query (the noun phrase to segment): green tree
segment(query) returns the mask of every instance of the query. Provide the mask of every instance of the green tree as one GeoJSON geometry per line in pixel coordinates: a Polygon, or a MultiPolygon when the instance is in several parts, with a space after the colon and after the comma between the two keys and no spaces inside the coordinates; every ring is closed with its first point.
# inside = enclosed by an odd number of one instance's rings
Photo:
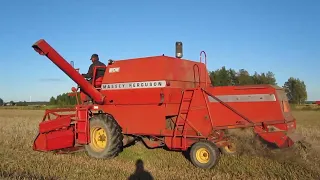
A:
{"type": "MultiPolygon", "coordinates": [[[[52,105],[65,106],[72,105],[76,105],[77,101],[76,102],[76,97],[74,96],[69,96],[68,93],[63,93],[55,97],[51,97],[49,101],[49,104],[52,105]]],[[[77,94],[78,96],[79,98],[79,93],[77,94]]]]}
{"type": "Polygon", "coordinates": [[[210,77],[212,82],[214,83],[211,83],[215,86],[224,86],[231,85],[231,80],[229,72],[225,67],[224,65],[221,69],[217,69],[217,70],[211,72],[210,77]]]}
{"type": "Polygon", "coordinates": [[[15,104],[15,102],[14,101],[10,101],[9,103],[14,106],[15,104]]]}
{"type": "Polygon", "coordinates": [[[4,102],[2,98],[0,98],[0,106],[3,106],[4,104],[4,102]]]}
{"type": "Polygon", "coordinates": [[[260,73],[259,75],[256,71],[253,76],[252,74],[252,79],[254,84],[261,84],[261,82],[260,73]]]}
{"type": "Polygon", "coordinates": [[[307,99],[307,95],[306,86],[304,82],[298,78],[296,78],[290,77],[284,84],[283,88],[284,88],[286,92],[290,103],[295,104],[303,104],[307,99]]]}
{"type": "Polygon", "coordinates": [[[252,75],[250,75],[248,71],[244,69],[240,69],[239,71],[235,71],[235,70],[230,68],[228,71],[224,65],[223,67],[214,71],[211,71],[209,74],[213,86],[225,86],[244,85],[265,84],[277,85],[275,75],[270,71],[266,72],[268,73],[263,73],[259,74],[256,72],[252,75]]]}
{"type": "Polygon", "coordinates": [[[269,71],[266,73],[267,82],[265,83],[272,85],[277,85],[276,78],[275,79],[275,74],[269,71]]]}
{"type": "Polygon", "coordinates": [[[237,72],[234,70],[230,68],[228,71],[230,80],[230,84],[228,85],[234,85],[232,86],[237,85],[239,84],[239,82],[237,76],[237,72]]]}
{"type": "Polygon", "coordinates": [[[25,101],[21,102],[23,101],[20,101],[15,104],[18,106],[28,106],[28,103],[25,101]]]}
{"type": "Polygon", "coordinates": [[[52,96],[49,101],[49,104],[52,105],[56,105],[56,99],[52,96]]]}
{"type": "Polygon", "coordinates": [[[256,84],[265,84],[276,85],[277,83],[276,84],[276,79],[274,73],[273,73],[269,71],[266,73],[264,73],[258,74],[256,71],[252,77],[253,83],[256,84]]]}
{"type": "Polygon", "coordinates": [[[240,69],[238,73],[237,72],[238,85],[251,85],[255,84],[253,80],[252,76],[250,76],[249,72],[243,69],[240,69]]]}

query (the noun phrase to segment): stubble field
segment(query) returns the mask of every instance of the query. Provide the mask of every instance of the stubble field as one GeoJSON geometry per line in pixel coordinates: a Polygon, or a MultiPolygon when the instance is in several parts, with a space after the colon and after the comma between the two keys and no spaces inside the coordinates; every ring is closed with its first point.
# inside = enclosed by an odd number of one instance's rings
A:
{"type": "Polygon", "coordinates": [[[0,156],[1,160],[0,171],[0,175],[1,179],[97,179],[127,179],[135,170],[135,162],[140,158],[144,163],[145,170],[149,172],[155,179],[263,179],[320,179],[320,111],[295,111],[294,114],[298,121],[298,131],[306,138],[304,143],[291,149],[281,151],[275,150],[270,150],[258,141],[253,140],[253,135],[248,131],[234,131],[238,135],[236,141],[239,153],[235,156],[222,156],[218,165],[213,170],[202,170],[195,167],[179,152],[172,152],[161,149],[156,149],[150,150],[139,144],[126,148],[117,158],[110,160],[99,160],[88,157],[84,152],[80,152],[73,154],[57,154],[36,152],[32,150],[32,143],[37,133],[38,123],[42,119],[43,111],[39,110],[32,110],[0,109],[0,156]]]}

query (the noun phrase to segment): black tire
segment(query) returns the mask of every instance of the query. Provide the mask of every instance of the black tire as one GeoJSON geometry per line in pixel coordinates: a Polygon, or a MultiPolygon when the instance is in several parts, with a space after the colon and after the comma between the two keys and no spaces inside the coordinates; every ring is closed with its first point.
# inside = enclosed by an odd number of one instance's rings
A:
{"type": "Polygon", "coordinates": [[[200,141],[194,144],[193,144],[190,150],[190,159],[194,166],[204,169],[210,169],[214,167],[219,161],[220,157],[220,152],[218,147],[213,143],[209,141],[200,141]],[[203,158],[200,157],[202,156],[203,158]]]}
{"type": "Polygon", "coordinates": [[[88,155],[92,157],[101,159],[102,158],[107,159],[115,157],[122,151],[123,145],[123,136],[121,128],[116,121],[111,115],[103,114],[93,116],[90,120],[90,138],[91,142],[87,145],[85,145],[85,148],[88,155]],[[96,140],[97,140],[97,136],[96,132],[97,130],[102,131],[102,135],[99,136],[100,139],[98,144],[96,140]]]}

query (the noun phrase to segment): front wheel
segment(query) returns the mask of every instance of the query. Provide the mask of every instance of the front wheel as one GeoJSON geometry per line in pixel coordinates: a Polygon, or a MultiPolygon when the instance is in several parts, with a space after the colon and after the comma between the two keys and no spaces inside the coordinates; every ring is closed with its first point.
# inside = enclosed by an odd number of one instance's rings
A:
{"type": "Polygon", "coordinates": [[[95,158],[111,158],[117,156],[122,149],[123,147],[123,135],[120,127],[112,116],[108,115],[100,114],[93,116],[90,120],[90,140],[91,142],[87,145],[85,147],[86,150],[88,155],[95,158]]]}
{"type": "Polygon", "coordinates": [[[218,162],[220,157],[220,152],[218,147],[213,143],[209,141],[200,141],[194,144],[193,144],[190,150],[190,154],[191,162],[197,167],[204,169],[210,169],[215,166],[218,162]]]}

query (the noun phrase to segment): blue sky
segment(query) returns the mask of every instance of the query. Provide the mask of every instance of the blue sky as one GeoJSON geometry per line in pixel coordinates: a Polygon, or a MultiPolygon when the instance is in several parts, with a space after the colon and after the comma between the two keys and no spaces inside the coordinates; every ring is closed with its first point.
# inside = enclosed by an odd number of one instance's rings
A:
{"type": "Polygon", "coordinates": [[[42,1],[38,0],[22,1],[12,0],[10,1],[1,1],[0,10],[0,97],[6,101],[29,100],[30,95],[33,101],[47,100],[51,97],[70,90],[76,84],[49,60],[33,51],[31,45],[39,39],[44,38],[64,57],[69,61],[74,61],[76,67],[80,68],[81,72],[87,71],[90,64],[89,59],[92,53],[98,53],[101,60],[105,62],[109,59],[121,59],[166,54],[174,57],[175,41],[182,41],[184,46],[184,58],[198,61],[200,51],[205,50],[207,54],[209,71],[223,67],[238,69],[242,68],[247,69],[250,73],[271,71],[275,73],[278,84],[282,86],[285,81],[291,76],[304,80],[307,86],[309,100],[320,100],[320,86],[318,82],[320,63],[320,1],[301,1],[239,0],[175,1],[164,0],[160,1],[100,1],[68,0],[42,1]]]}

